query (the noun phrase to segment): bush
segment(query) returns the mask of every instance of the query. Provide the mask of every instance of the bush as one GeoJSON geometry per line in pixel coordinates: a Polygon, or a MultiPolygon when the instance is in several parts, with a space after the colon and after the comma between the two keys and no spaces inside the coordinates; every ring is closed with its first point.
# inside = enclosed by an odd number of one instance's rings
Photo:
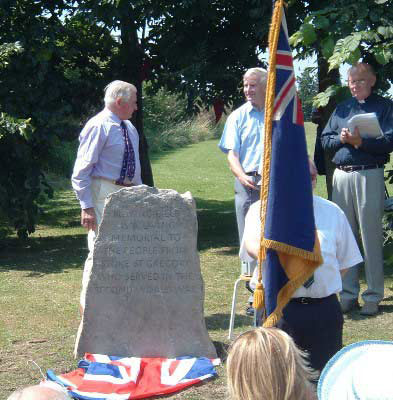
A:
{"type": "Polygon", "coordinates": [[[45,154],[42,150],[42,142],[31,124],[29,119],[25,120],[13,118],[5,113],[0,113],[0,167],[3,172],[0,176],[0,239],[3,238],[14,229],[20,238],[26,238],[28,234],[34,232],[36,220],[40,206],[48,197],[52,197],[52,191],[42,170],[42,159],[45,154]]]}
{"type": "Polygon", "coordinates": [[[187,120],[184,120],[156,131],[147,135],[150,149],[151,152],[155,152],[182,147],[189,144],[199,142],[213,137],[215,132],[214,123],[210,114],[206,112],[200,112],[198,115],[187,120]]]}
{"type": "Polygon", "coordinates": [[[79,143],[78,139],[74,139],[76,140],[70,142],[57,140],[53,147],[48,160],[47,171],[67,178],[71,178],[71,177],[79,143]]]}

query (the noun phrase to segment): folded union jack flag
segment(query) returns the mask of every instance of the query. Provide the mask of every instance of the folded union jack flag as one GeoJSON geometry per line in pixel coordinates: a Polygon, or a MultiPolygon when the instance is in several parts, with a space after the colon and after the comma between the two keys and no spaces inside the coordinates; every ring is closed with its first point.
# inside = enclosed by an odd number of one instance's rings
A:
{"type": "Polygon", "coordinates": [[[179,357],[174,359],[158,358],[141,358],[131,357],[125,358],[86,353],[84,359],[79,362],[77,370],[56,376],[52,370],[47,370],[47,379],[66,387],[69,393],[74,399],[83,400],[117,400],[140,399],[148,398],[153,396],[169,394],[178,391],[216,375],[214,366],[220,363],[219,359],[198,358],[190,357],[179,357]]]}

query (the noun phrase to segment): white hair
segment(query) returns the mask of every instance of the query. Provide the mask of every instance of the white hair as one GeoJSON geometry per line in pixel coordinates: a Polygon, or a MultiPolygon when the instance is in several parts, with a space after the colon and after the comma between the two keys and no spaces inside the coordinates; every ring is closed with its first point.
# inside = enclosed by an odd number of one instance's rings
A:
{"type": "Polygon", "coordinates": [[[119,80],[115,80],[107,85],[105,88],[105,98],[104,96],[105,105],[108,106],[112,105],[116,100],[120,98],[126,101],[126,102],[130,100],[132,94],[138,92],[135,86],[127,82],[119,80]]]}
{"type": "Polygon", "coordinates": [[[255,67],[248,69],[243,76],[243,79],[251,75],[256,75],[260,77],[260,83],[265,84],[266,84],[267,80],[267,72],[265,69],[258,67],[255,67]]]}

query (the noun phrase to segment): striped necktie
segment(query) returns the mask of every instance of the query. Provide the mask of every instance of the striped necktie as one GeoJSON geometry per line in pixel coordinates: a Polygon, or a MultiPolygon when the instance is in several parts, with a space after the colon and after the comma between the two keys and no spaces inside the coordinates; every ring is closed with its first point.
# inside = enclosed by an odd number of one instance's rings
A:
{"type": "Polygon", "coordinates": [[[131,182],[135,173],[135,155],[133,147],[131,142],[129,138],[128,131],[125,123],[122,120],[120,125],[123,133],[124,141],[125,145],[123,161],[120,176],[116,183],[123,184],[126,176],[127,176],[131,182]]]}

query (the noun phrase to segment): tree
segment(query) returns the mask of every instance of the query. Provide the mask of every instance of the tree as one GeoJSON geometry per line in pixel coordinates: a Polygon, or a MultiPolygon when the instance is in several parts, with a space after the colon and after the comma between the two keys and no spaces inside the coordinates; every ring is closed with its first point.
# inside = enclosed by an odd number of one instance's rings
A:
{"type": "Polygon", "coordinates": [[[47,1],[33,2],[26,0],[7,1],[3,0],[0,10],[0,41],[1,45],[0,58],[0,108],[1,114],[0,123],[1,165],[2,169],[0,202],[2,219],[8,222],[21,238],[33,232],[40,204],[51,192],[43,172],[54,141],[74,137],[82,118],[100,101],[102,94],[97,92],[101,89],[99,82],[106,79],[103,66],[110,57],[112,39],[110,35],[95,25],[90,25],[79,17],[65,14],[67,3],[62,1],[47,1]],[[13,51],[9,50],[13,46],[13,51]]]}
{"type": "MultiPolygon", "coordinates": [[[[377,89],[385,93],[393,79],[393,0],[338,0],[333,3],[325,1],[319,2],[315,5],[311,2],[300,28],[292,37],[292,43],[303,58],[317,52],[318,56],[328,68],[320,72],[319,77],[320,82],[334,72],[338,73],[338,68],[345,62],[352,64],[361,59],[371,64],[377,70],[379,78],[377,89]]],[[[334,95],[338,100],[349,93],[338,82],[332,82],[315,98],[315,104],[320,107],[325,107],[334,95]]]]}
{"type": "Polygon", "coordinates": [[[311,116],[313,108],[313,98],[317,95],[318,91],[318,81],[316,72],[314,68],[310,67],[304,69],[300,77],[297,78],[298,91],[301,102],[305,120],[307,121],[311,121],[311,116]]]}
{"type": "MultiPolygon", "coordinates": [[[[0,43],[19,43],[21,52],[10,54],[9,62],[0,69],[0,109],[16,120],[29,120],[35,131],[26,143],[30,150],[29,155],[32,159],[36,176],[43,176],[42,172],[54,141],[71,139],[77,135],[80,123],[100,104],[104,85],[114,79],[121,79],[135,83],[138,90],[139,111],[135,123],[143,138],[143,101],[142,82],[149,79],[156,91],[161,87],[187,94],[191,111],[195,103],[208,105],[218,101],[236,104],[243,98],[238,89],[245,69],[251,66],[261,65],[258,56],[266,47],[268,23],[261,23],[262,17],[270,21],[271,3],[260,0],[247,0],[241,3],[234,0],[218,1],[186,0],[182,1],[136,0],[131,2],[127,0],[43,0],[38,2],[29,0],[3,0],[0,9],[0,43]]],[[[22,236],[34,230],[34,219],[17,229],[22,236]]],[[[10,170],[24,166],[6,163],[5,176],[10,176],[10,170]]],[[[34,187],[40,192],[41,182],[34,187]]]]}

